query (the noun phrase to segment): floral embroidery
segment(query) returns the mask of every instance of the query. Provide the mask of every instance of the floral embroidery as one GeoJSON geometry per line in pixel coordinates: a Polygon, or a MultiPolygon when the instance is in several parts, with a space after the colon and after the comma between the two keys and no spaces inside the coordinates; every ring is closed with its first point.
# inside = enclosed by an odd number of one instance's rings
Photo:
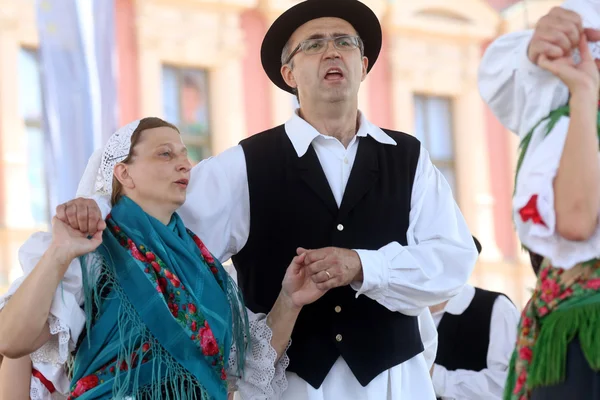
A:
{"type": "Polygon", "coordinates": [[[77,381],[72,390],[70,395],[67,400],[71,400],[80,396],[84,393],[92,389],[97,386],[101,382],[98,376],[94,374],[83,377],[77,381]]]}
{"type": "Polygon", "coordinates": [[[537,207],[538,194],[532,196],[526,205],[518,211],[523,222],[527,222],[531,219],[534,224],[540,224],[546,226],[545,222],[543,221],[537,207]]]}
{"type": "Polygon", "coordinates": [[[211,356],[216,355],[219,351],[217,343],[207,321],[205,319],[205,326],[200,329],[201,347],[204,355],[211,356]]]}

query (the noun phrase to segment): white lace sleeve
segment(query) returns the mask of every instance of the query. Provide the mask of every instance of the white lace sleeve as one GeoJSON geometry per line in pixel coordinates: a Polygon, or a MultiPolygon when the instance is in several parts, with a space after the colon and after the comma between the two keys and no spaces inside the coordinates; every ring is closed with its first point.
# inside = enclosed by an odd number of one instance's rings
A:
{"type": "MultiPolygon", "coordinates": [[[[289,361],[286,351],[278,361],[277,354],[271,344],[272,332],[266,321],[266,315],[253,313],[248,310],[250,323],[250,338],[245,361],[243,377],[230,382],[230,386],[236,389],[244,400],[264,400],[279,399],[287,387],[286,371],[289,361]]],[[[232,347],[229,359],[229,370],[236,371],[236,349],[232,347]]]]}
{"type": "MultiPolygon", "coordinates": [[[[54,294],[48,320],[51,337],[43,346],[31,354],[33,368],[41,372],[55,387],[58,393],[68,393],[68,382],[64,369],[64,365],[75,346],[85,324],[85,314],[81,307],[83,300],[81,265],[78,259],[75,259],[68,268],[61,283],[54,294]]],[[[19,250],[18,256],[24,275],[13,283],[7,292],[0,299],[0,309],[3,308],[25,279],[38,263],[44,253],[50,245],[52,237],[50,233],[39,232],[32,235],[19,250]]],[[[32,378],[31,392],[36,390],[35,382],[39,382],[36,378],[32,378]]]]}

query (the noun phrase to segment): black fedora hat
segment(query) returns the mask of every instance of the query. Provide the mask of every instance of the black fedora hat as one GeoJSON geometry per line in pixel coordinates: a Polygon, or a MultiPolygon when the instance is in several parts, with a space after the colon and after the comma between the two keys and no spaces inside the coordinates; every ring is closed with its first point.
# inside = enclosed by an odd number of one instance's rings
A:
{"type": "Polygon", "coordinates": [[[287,42],[296,29],[307,22],[321,17],[335,17],[345,20],[353,26],[364,43],[364,54],[368,59],[369,63],[367,73],[371,69],[378,57],[382,42],[382,31],[378,18],[370,8],[358,0],[306,0],[290,8],[277,18],[266,34],[261,46],[261,59],[263,68],[270,79],[276,86],[288,92],[293,93],[292,88],[287,85],[281,75],[281,54],[287,42]]]}

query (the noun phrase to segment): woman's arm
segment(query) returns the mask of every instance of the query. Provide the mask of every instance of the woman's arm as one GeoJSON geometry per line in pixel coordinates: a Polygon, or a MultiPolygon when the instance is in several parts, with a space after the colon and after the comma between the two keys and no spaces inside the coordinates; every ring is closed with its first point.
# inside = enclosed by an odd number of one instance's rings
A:
{"type": "Polygon", "coordinates": [[[0,354],[12,358],[18,358],[29,354],[36,350],[35,345],[40,344],[38,338],[42,337],[44,331],[49,331],[47,322],[52,299],[59,284],[71,261],[67,258],[55,247],[50,247],[31,273],[24,281],[0,313],[0,354]],[[27,318],[23,318],[26,314],[27,318]]]}
{"type": "MultiPolygon", "coordinates": [[[[285,352],[290,342],[290,337],[299,314],[303,306],[318,300],[327,291],[318,289],[308,273],[308,269],[304,264],[305,253],[294,258],[287,270],[282,285],[282,289],[274,305],[268,315],[260,314],[254,314],[249,311],[250,329],[249,347],[246,352],[246,358],[244,364],[244,374],[242,378],[232,376],[233,380],[230,390],[238,390],[244,398],[256,398],[264,399],[279,398],[287,387],[285,371],[289,362],[285,352]]],[[[230,355],[229,370],[239,370],[236,366],[235,348],[230,355]]]]}
{"type": "Polygon", "coordinates": [[[598,89],[593,87],[583,87],[573,92],[570,101],[570,121],[568,131],[554,184],[556,221],[557,232],[567,240],[582,241],[587,240],[594,232],[597,226],[600,201],[600,166],[598,160],[598,149],[599,145],[597,135],[598,89]]]}
{"type": "Polygon", "coordinates": [[[598,160],[598,140],[597,123],[599,84],[600,78],[597,65],[590,52],[585,35],[582,35],[579,45],[581,61],[576,65],[569,56],[552,61],[540,55],[539,65],[553,73],[565,83],[571,93],[570,104],[570,119],[567,135],[554,184],[556,223],[557,232],[567,240],[585,241],[593,234],[597,226],[600,201],[600,166],[598,160]]]}
{"type": "Polygon", "coordinates": [[[30,357],[28,355],[17,359],[4,358],[0,366],[0,400],[29,399],[32,373],[32,365],[30,357]]]}
{"type": "Polygon", "coordinates": [[[51,244],[35,267],[12,296],[0,313],[0,354],[12,358],[17,358],[30,354],[42,345],[49,338],[48,319],[53,297],[58,286],[69,266],[77,257],[94,250],[101,242],[101,232],[97,232],[91,239],[87,239],[87,234],[76,231],[54,218],[53,223],[53,238],[51,244]]]}

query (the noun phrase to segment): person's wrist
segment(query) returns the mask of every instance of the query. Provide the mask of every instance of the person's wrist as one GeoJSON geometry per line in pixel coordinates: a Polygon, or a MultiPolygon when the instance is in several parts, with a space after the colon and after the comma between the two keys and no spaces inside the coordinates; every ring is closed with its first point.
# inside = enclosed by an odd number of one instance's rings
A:
{"type": "Polygon", "coordinates": [[[70,263],[72,262],[75,257],[71,250],[65,247],[55,243],[52,243],[48,249],[46,253],[47,257],[53,260],[56,265],[60,267],[67,268],[70,263]]]}
{"type": "Polygon", "coordinates": [[[298,312],[302,309],[302,305],[296,305],[291,295],[286,290],[282,289],[279,296],[281,305],[286,311],[293,312],[298,312]]]}
{"type": "Polygon", "coordinates": [[[575,84],[570,85],[569,89],[570,91],[570,101],[573,102],[577,101],[597,103],[599,96],[598,84],[594,85],[595,84],[585,83],[581,83],[575,84]]]}

